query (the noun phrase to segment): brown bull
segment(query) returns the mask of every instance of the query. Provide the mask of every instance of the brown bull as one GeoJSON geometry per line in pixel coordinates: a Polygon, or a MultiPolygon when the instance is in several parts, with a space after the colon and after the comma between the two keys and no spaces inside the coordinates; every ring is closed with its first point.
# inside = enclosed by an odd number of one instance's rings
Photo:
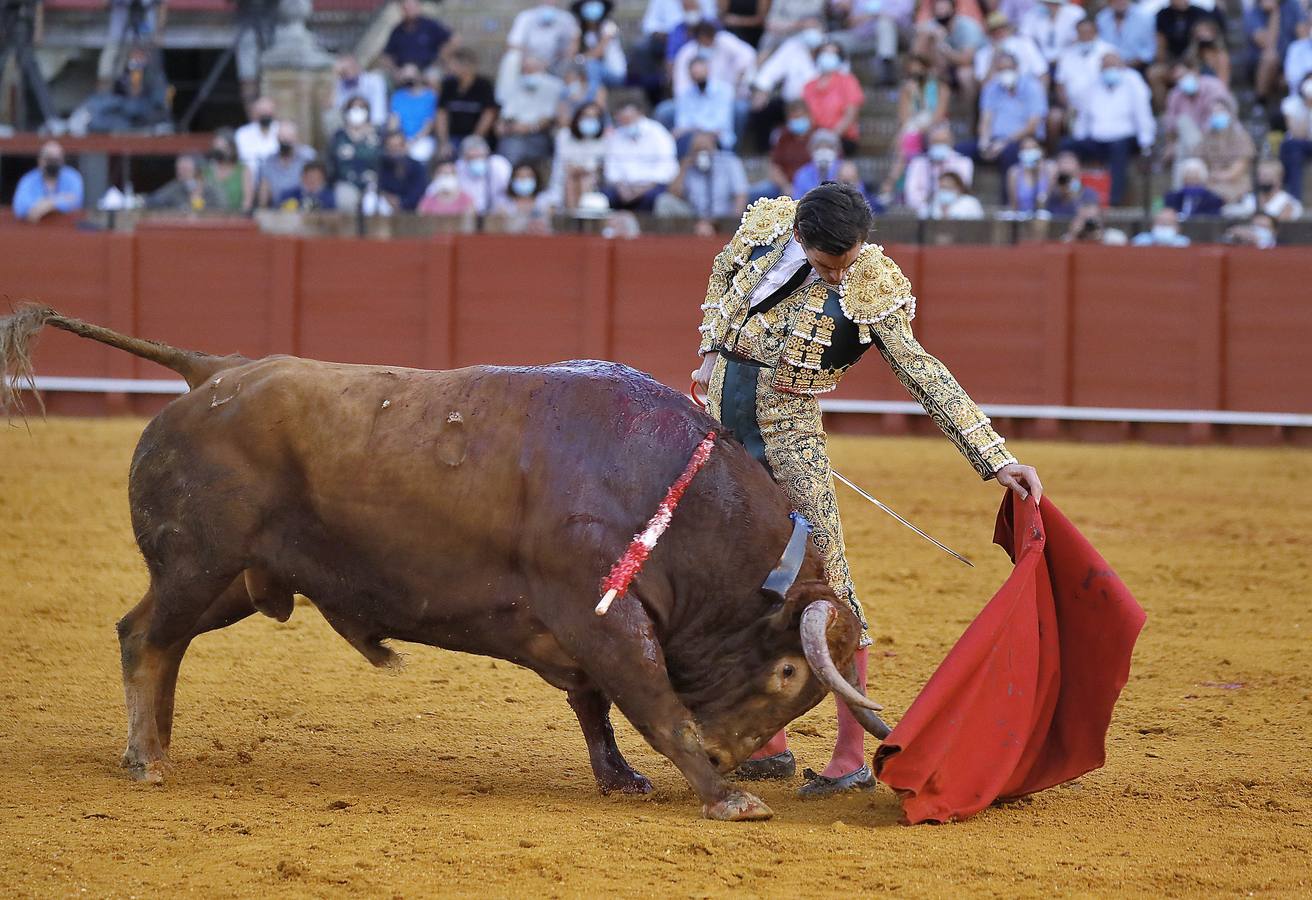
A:
{"type": "MultiPolygon", "coordinates": [[[[698,441],[717,424],[677,393],[626,367],[594,361],[530,368],[475,367],[450,371],[335,364],[282,356],[256,360],[205,355],[122,335],[33,305],[0,322],[0,356],[10,380],[30,375],[27,345],[44,324],[94,339],[172,368],[192,387],[146,426],[131,463],[129,493],[134,532],[151,577],[146,595],[118,624],[129,727],[123,763],[136,777],[157,782],[166,775],[177,670],[191,639],[259,611],[285,621],[297,593],[309,598],[336,631],[378,667],[398,661],[384,641],[393,638],[505,659],[532,670],[569,695],[601,791],[648,792],[651,784],[627,764],[616,745],[608,714],[613,701],[653,747],[678,767],[702,799],[704,816],[721,819],[768,818],[770,808],[723,777],[774,733],[835,690],[873,732],[885,732],[870,703],[844,679],[857,644],[859,622],[823,581],[821,559],[809,542],[795,581],[784,596],[762,589],[791,535],[788,503],[768,474],[738,443],[721,437],[630,593],[601,618],[593,614],[601,577],[646,520],[698,441]]],[[[0,404],[10,408],[19,398],[0,381],[0,404]]]]}

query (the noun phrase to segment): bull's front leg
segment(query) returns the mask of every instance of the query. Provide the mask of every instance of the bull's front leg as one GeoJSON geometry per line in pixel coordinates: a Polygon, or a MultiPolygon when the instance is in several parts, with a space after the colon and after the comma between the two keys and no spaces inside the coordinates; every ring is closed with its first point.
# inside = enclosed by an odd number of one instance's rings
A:
{"type": "Polygon", "coordinates": [[[717,769],[723,756],[716,748],[705,744],[692,713],[681,703],[671,684],[653,624],[639,602],[617,603],[605,617],[595,617],[588,608],[558,631],[557,639],[581,664],[594,684],[609,697],[652,747],[668,758],[679,769],[702,801],[702,816],[716,820],[737,821],[768,819],[774,814],[761,799],[728,783],[717,769]]]}
{"type": "Polygon", "coordinates": [[[653,790],[649,780],[630,766],[617,746],[609,714],[611,702],[604,694],[592,688],[568,691],[568,700],[578,719],[587,745],[590,761],[598,787],[603,795],[616,791],[635,794],[647,794],[653,790]]]}

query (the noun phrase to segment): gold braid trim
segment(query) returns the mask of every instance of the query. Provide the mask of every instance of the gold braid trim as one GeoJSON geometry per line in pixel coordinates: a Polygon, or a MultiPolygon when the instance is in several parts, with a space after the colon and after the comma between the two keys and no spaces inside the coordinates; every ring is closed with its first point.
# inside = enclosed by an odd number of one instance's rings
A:
{"type": "Polygon", "coordinates": [[[731,241],[714,259],[708,285],[706,299],[702,305],[703,321],[699,328],[700,336],[699,352],[704,355],[715,347],[723,344],[727,331],[727,320],[722,315],[722,308],[735,267],[734,258],[735,252],[731,241]]]}
{"type": "Polygon", "coordinates": [[[843,313],[858,326],[858,335],[861,343],[870,344],[875,331],[874,327],[900,309],[907,310],[907,320],[914,318],[916,303],[909,280],[893,260],[884,255],[882,246],[868,243],[844,277],[838,292],[843,313]]]}
{"type": "Polygon", "coordinates": [[[970,398],[942,362],[924,350],[912,334],[909,313],[905,307],[899,307],[872,324],[881,353],[895,374],[912,396],[922,405],[933,420],[985,480],[992,478],[999,469],[1015,460],[980,409],[970,398]]]}

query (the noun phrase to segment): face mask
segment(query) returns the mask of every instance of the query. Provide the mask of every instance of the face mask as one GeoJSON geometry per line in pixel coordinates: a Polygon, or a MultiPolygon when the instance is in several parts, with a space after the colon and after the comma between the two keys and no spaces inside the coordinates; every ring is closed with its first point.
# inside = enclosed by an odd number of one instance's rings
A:
{"type": "Polygon", "coordinates": [[[367,110],[362,107],[356,106],[347,111],[346,116],[346,120],[348,125],[356,127],[362,126],[368,121],[369,115],[367,110]]]}
{"type": "Polygon", "coordinates": [[[947,144],[931,144],[927,150],[927,154],[930,159],[935,162],[941,162],[947,159],[950,155],[951,149],[947,144]]]}
{"type": "Polygon", "coordinates": [[[1004,70],[998,74],[997,79],[1000,85],[1009,90],[1015,88],[1018,82],[1019,76],[1017,70],[1004,70]]]}
{"type": "Polygon", "coordinates": [[[942,205],[947,206],[955,202],[960,196],[959,192],[954,189],[948,188],[940,188],[938,192],[938,198],[942,205]]]}
{"type": "Polygon", "coordinates": [[[1271,229],[1264,226],[1252,226],[1252,232],[1256,245],[1260,248],[1267,248],[1275,245],[1275,236],[1271,229]]]}
{"type": "Polygon", "coordinates": [[[702,16],[700,12],[696,11],[685,11],[684,16],[684,22],[686,26],[690,28],[698,24],[702,21],[702,16]]]}
{"type": "Polygon", "coordinates": [[[810,120],[806,117],[796,117],[788,119],[788,127],[791,132],[796,135],[805,135],[810,129],[810,120]]]}
{"type": "Polygon", "coordinates": [[[1303,98],[1312,104],[1312,81],[1305,81],[1300,88],[1300,92],[1303,98]]]}
{"type": "Polygon", "coordinates": [[[539,14],[539,22],[542,27],[550,27],[554,25],[556,13],[554,9],[550,8],[544,8],[539,14]]]}
{"type": "Polygon", "coordinates": [[[703,151],[697,154],[695,158],[695,165],[701,172],[709,172],[712,166],[712,157],[709,152],[703,151]]]}
{"type": "Polygon", "coordinates": [[[278,152],[280,156],[290,156],[294,150],[294,146],[290,143],[286,142],[280,142],[278,152]]]}
{"type": "Polygon", "coordinates": [[[799,37],[805,46],[813,50],[819,47],[825,38],[823,32],[819,29],[812,28],[799,32],[799,37]]]}
{"type": "Polygon", "coordinates": [[[262,115],[257,120],[260,126],[265,129],[269,128],[273,122],[273,117],[270,115],[262,115]]]}
{"type": "Polygon", "coordinates": [[[528,197],[534,194],[536,187],[536,180],[530,177],[519,177],[512,180],[512,189],[515,194],[520,197],[528,197]]]}
{"type": "Polygon", "coordinates": [[[580,134],[586,137],[595,137],[601,133],[601,124],[599,120],[595,118],[581,118],[578,123],[578,129],[580,134]]]}
{"type": "Polygon", "coordinates": [[[532,90],[537,88],[541,83],[541,73],[527,73],[522,75],[520,80],[523,87],[532,90]]]}
{"type": "Polygon", "coordinates": [[[451,174],[443,174],[436,177],[434,181],[435,190],[439,193],[454,193],[458,188],[458,180],[456,176],[451,174]]]}
{"type": "Polygon", "coordinates": [[[883,0],[862,0],[859,7],[862,12],[867,15],[877,15],[882,11],[883,5],[883,0]]]}
{"type": "Polygon", "coordinates": [[[822,72],[828,73],[836,71],[841,64],[841,59],[838,54],[832,51],[826,51],[819,54],[816,61],[818,69],[822,72]]]}
{"type": "Polygon", "coordinates": [[[1169,243],[1173,242],[1179,232],[1174,226],[1166,225],[1154,225],[1150,231],[1155,242],[1162,243],[1169,243]]]}
{"type": "Polygon", "coordinates": [[[1083,185],[1081,179],[1077,177],[1072,177],[1069,182],[1069,189],[1071,193],[1077,195],[1081,193],[1083,185]]]}
{"type": "Polygon", "coordinates": [[[1033,168],[1037,166],[1042,157],[1042,152],[1039,148],[1029,147],[1020,149],[1018,156],[1021,163],[1028,168],[1033,168]]]}
{"type": "Polygon", "coordinates": [[[42,168],[43,173],[48,177],[54,178],[59,174],[62,169],[62,161],[51,160],[43,163],[42,168]]]}
{"type": "Polygon", "coordinates": [[[641,136],[641,122],[634,122],[623,127],[623,131],[626,136],[633,140],[638,140],[641,136]]]}
{"type": "Polygon", "coordinates": [[[827,148],[821,148],[813,151],[813,160],[819,168],[826,169],[834,164],[837,155],[835,150],[827,148]]]}
{"type": "Polygon", "coordinates": [[[707,81],[704,77],[703,79],[695,79],[693,83],[699,91],[704,92],[707,86],[707,81]]]}
{"type": "Polygon", "coordinates": [[[588,21],[598,21],[603,17],[605,9],[604,4],[598,0],[590,0],[581,5],[580,9],[581,17],[588,21]]]}
{"type": "Polygon", "coordinates": [[[358,86],[359,81],[359,77],[346,78],[343,78],[341,82],[343,86],[348,89],[353,89],[358,86]]]}
{"type": "Polygon", "coordinates": [[[1231,125],[1231,115],[1227,112],[1216,112],[1211,114],[1209,121],[1210,128],[1215,131],[1224,131],[1231,125]]]}
{"type": "Polygon", "coordinates": [[[1182,77],[1178,82],[1178,86],[1183,93],[1190,96],[1197,95],[1199,88],[1199,82],[1197,76],[1189,74],[1182,77]]]}
{"type": "Polygon", "coordinates": [[[1262,182],[1257,185],[1259,193],[1271,193],[1275,191],[1276,185],[1271,182],[1262,182]]]}
{"type": "Polygon", "coordinates": [[[1110,87],[1114,87],[1119,84],[1122,78],[1122,73],[1120,69],[1114,68],[1110,68],[1101,70],[1101,78],[1104,84],[1110,87]]]}
{"type": "Polygon", "coordinates": [[[486,158],[475,158],[467,161],[467,167],[470,174],[476,177],[482,177],[487,173],[488,167],[486,158]]]}

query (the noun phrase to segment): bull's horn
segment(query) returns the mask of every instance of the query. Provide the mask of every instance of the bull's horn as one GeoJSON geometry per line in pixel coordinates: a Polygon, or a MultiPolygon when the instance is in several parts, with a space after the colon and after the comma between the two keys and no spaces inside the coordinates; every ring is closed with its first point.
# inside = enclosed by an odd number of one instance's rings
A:
{"type": "Polygon", "coordinates": [[[837,616],[837,611],[829,600],[815,600],[807,605],[801,617],[800,626],[801,639],[804,653],[811,670],[821,682],[853,709],[878,710],[883,707],[868,698],[844,679],[833,661],[827,641],[827,628],[832,616],[837,616]]]}

